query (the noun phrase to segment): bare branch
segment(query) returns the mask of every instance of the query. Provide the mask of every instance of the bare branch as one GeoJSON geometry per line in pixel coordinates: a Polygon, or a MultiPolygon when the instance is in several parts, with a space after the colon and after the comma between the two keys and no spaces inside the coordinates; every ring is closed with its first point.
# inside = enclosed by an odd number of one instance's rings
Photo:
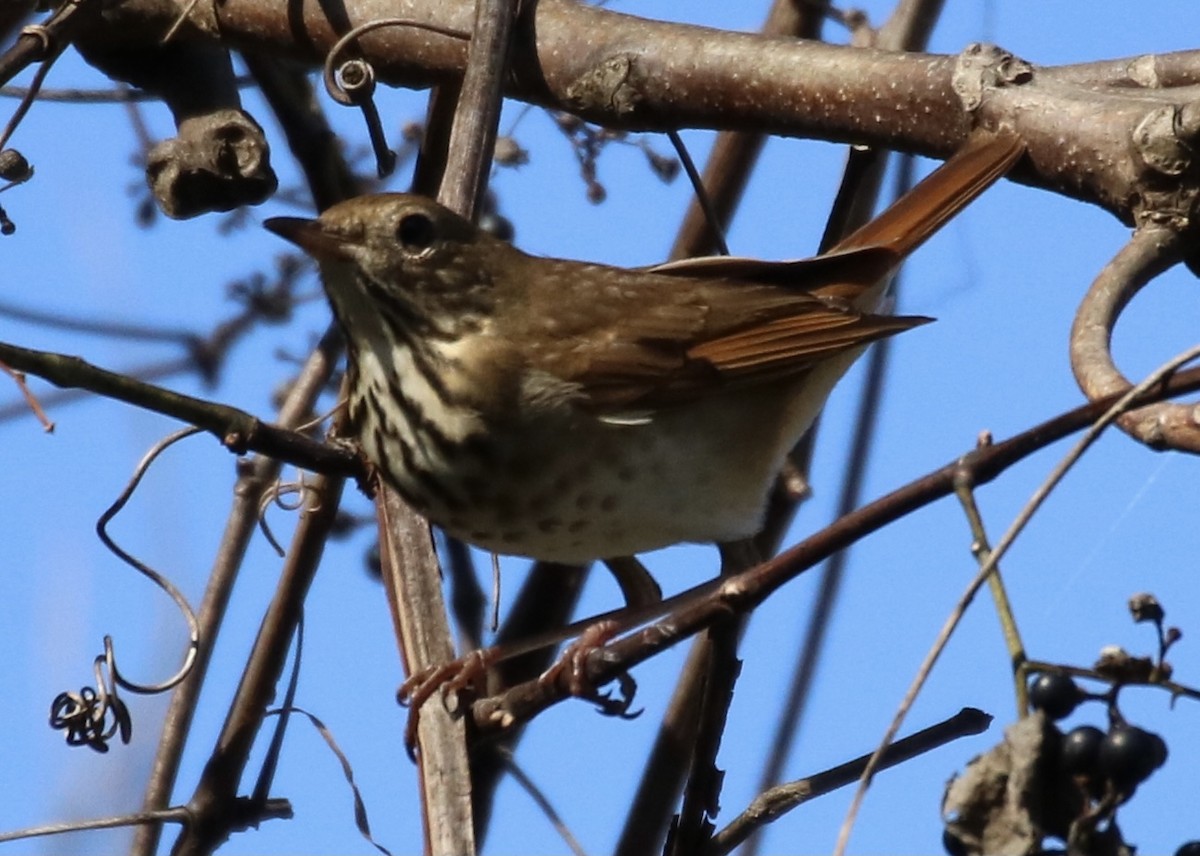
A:
{"type": "Polygon", "coordinates": [[[77,357],[25,348],[0,341],[0,359],[12,367],[38,376],[60,387],[84,389],[192,424],[215,436],[226,446],[236,453],[255,451],[319,472],[362,478],[364,474],[361,462],[356,455],[344,448],[318,442],[303,434],[273,425],[239,409],[181,394],[94,366],[77,357]]]}
{"type": "Polygon", "coordinates": [[[250,750],[268,712],[309,586],[318,566],[328,532],[335,519],[343,484],[340,477],[318,476],[311,485],[310,500],[300,519],[271,604],[265,616],[224,727],[188,806],[190,819],[173,852],[181,856],[210,853],[233,832],[240,828],[236,812],[231,812],[250,750]]]}
{"type": "MultiPolygon", "coordinates": [[[[1122,395],[1100,414],[1071,449],[1049,474],[1027,502],[980,566],[979,570],[962,594],[919,668],[876,752],[863,771],[859,785],[840,830],[834,856],[842,856],[848,844],[850,833],[880,757],[894,737],[966,612],[975,595],[996,571],[1001,560],[1051,492],[1103,431],[1123,413],[1127,412],[1148,392],[1159,386],[1182,366],[1200,357],[1200,345],[1169,361],[1122,395]]],[[[954,476],[956,488],[966,482],[976,483],[971,462],[964,459],[961,469],[954,476]]]]}
{"type": "MultiPolygon", "coordinates": [[[[761,828],[802,804],[853,782],[861,775],[872,756],[868,754],[809,777],[767,789],[758,795],[748,807],[713,838],[705,852],[706,856],[725,856],[761,828]]],[[[953,717],[892,743],[883,754],[878,765],[879,770],[887,769],[963,737],[981,734],[989,727],[992,717],[974,708],[965,708],[953,717]]]]}
{"type": "MultiPolygon", "coordinates": [[[[242,468],[232,494],[233,500],[225,531],[213,563],[199,615],[201,628],[200,643],[191,675],[176,691],[171,700],[143,800],[144,809],[151,810],[165,807],[171,797],[186,741],[236,577],[250,540],[256,530],[259,504],[278,476],[280,465],[274,458],[259,455],[242,468]]],[[[331,328],[309,357],[279,411],[280,424],[294,426],[306,421],[315,401],[328,382],[336,360],[338,336],[331,328]]],[[[131,848],[131,853],[147,856],[156,852],[162,825],[151,823],[139,828],[131,848]]]]}
{"type": "MultiPolygon", "coordinates": [[[[1140,208],[1163,204],[1141,194],[1147,166],[1133,141],[1148,130],[1142,123],[1156,107],[1186,115],[1192,92],[1179,85],[1198,76],[1200,52],[1181,53],[1125,65],[1163,72],[1137,76],[1131,89],[1129,72],[1110,88],[1077,82],[1069,69],[1041,68],[992,46],[972,45],[959,56],[922,55],[729,32],[643,19],[567,0],[543,0],[517,24],[507,96],[575,114],[608,127],[659,130],[693,127],[760,132],[884,146],[942,158],[960,146],[974,126],[1008,126],[1029,142],[1029,159],[1014,177],[1103,205],[1129,223],[1140,208]],[[1068,150],[1061,144],[1065,132],[1073,142],[1068,150]]],[[[353,0],[345,5],[345,17],[330,21],[319,4],[305,4],[298,15],[288,14],[291,7],[248,0],[229,0],[218,5],[197,4],[188,25],[192,36],[220,36],[243,46],[320,62],[349,22],[379,17],[372,0],[353,0]]],[[[417,88],[460,80],[466,65],[466,48],[460,39],[413,28],[390,27],[361,38],[364,55],[385,82],[417,88]]],[[[157,38],[178,16],[177,6],[167,0],[132,0],[106,12],[112,39],[124,42],[157,38]]],[[[408,14],[447,31],[466,31],[472,19],[469,4],[414,0],[408,14]]],[[[1171,129],[1149,129],[1150,138],[1181,132],[1184,150],[1196,134],[1193,121],[1171,129]]]]}

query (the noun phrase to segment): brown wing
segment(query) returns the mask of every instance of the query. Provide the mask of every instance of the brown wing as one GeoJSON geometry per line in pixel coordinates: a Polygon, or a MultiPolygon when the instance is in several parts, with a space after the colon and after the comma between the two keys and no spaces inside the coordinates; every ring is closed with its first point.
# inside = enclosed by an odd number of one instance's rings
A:
{"type": "Polygon", "coordinates": [[[802,314],[780,318],[740,332],[699,343],[687,351],[688,358],[704,361],[715,368],[725,383],[763,382],[807,370],[815,363],[862,347],[869,343],[932,321],[934,319],[917,316],[895,316],[862,314],[846,310],[818,309],[802,314]]]}
{"type": "Polygon", "coordinates": [[[883,214],[820,257],[788,263],[719,257],[685,260],[636,271],[524,257],[531,266],[515,265],[513,275],[545,278],[553,287],[536,290],[534,305],[524,307],[528,330],[522,346],[530,369],[554,376],[577,390],[584,407],[605,416],[670,406],[730,385],[755,384],[806,372],[819,361],[860,348],[870,342],[927,322],[927,318],[882,316],[863,313],[857,304],[910,252],[1008,170],[1025,149],[1016,137],[979,135],[883,214]]]}
{"type": "Polygon", "coordinates": [[[926,320],[863,315],[844,300],[823,294],[835,284],[843,291],[859,292],[871,286],[895,259],[891,252],[871,249],[805,261],[777,263],[722,259],[702,260],[694,277],[682,264],[665,274],[525,257],[520,266],[507,268],[518,276],[538,276],[545,288],[536,289],[518,319],[510,318],[506,326],[515,330],[528,368],[571,385],[580,394],[579,403],[590,411],[610,417],[668,407],[718,389],[802,373],[817,362],[926,320]],[[740,266],[741,279],[711,277],[716,271],[730,272],[740,266]],[[789,286],[760,284],[787,281],[789,286]]]}

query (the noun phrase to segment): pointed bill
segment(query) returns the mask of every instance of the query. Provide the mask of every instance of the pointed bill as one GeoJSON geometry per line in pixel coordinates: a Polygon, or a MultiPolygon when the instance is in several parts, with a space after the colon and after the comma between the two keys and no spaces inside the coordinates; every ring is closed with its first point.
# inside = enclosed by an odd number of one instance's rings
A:
{"type": "Polygon", "coordinates": [[[262,225],[270,231],[298,246],[308,254],[319,260],[352,261],[353,256],[349,249],[354,245],[344,237],[330,233],[319,220],[287,217],[278,217],[265,220],[262,225]]]}

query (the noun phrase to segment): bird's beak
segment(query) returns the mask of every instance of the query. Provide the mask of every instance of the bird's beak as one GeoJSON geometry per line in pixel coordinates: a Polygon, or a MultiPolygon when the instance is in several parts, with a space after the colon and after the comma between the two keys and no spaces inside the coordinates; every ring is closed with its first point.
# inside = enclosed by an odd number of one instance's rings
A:
{"type": "Polygon", "coordinates": [[[352,261],[353,257],[351,250],[353,243],[346,238],[330,231],[318,220],[286,217],[277,217],[263,221],[263,226],[270,231],[293,243],[318,260],[352,261]]]}

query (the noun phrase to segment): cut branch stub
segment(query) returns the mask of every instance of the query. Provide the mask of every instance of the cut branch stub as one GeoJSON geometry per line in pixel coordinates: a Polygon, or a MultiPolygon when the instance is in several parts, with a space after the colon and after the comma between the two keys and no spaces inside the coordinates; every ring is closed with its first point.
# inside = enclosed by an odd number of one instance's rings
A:
{"type": "Polygon", "coordinates": [[[270,164],[269,149],[261,127],[243,110],[228,50],[216,43],[173,41],[163,45],[130,44],[114,38],[112,30],[101,25],[81,35],[76,45],[86,60],[105,74],[162,98],[171,111],[179,134],[154,146],[147,155],[146,176],[156,202],[166,215],[177,220],[262,202],[274,192],[278,182],[270,164]]]}
{"type": "Polygon", "coordinates": [[[162,211],[171,218],[182,219],[213,211],[227,211],[242,205],[261,203],[276,190],[277,179],[270,164],[269,148],[261,127],[242,110],[224,109],[184,120],[180,123],[178,136],[160,143],[149,152],[147,166],[147,180],[162,211]]]}
{"type": "Polygon", "coordinates": [[[1029,82],[1033,77],[1033,67],[1027,62],[995,45],[983,43],[975,43],[968,46],[958,57],[952,78],[952,85],[965,110],[972,113],[981,106],[988,90],[1006,86],[1017,85],[1029,82]]]}
{"type": "Polygon", "coordinates": [[[1141,167],[1139,196],[1133,207],[1138,222],[1156,222],[1179,229],[1188,229],[1196,220],[1196,214],[1200,207],[1200,163],[1196,156],[1200,138],[1200,104],[1193,102],[1164,104],[1149,110],[1132,131],[1131,147],[1141,167]]]}

